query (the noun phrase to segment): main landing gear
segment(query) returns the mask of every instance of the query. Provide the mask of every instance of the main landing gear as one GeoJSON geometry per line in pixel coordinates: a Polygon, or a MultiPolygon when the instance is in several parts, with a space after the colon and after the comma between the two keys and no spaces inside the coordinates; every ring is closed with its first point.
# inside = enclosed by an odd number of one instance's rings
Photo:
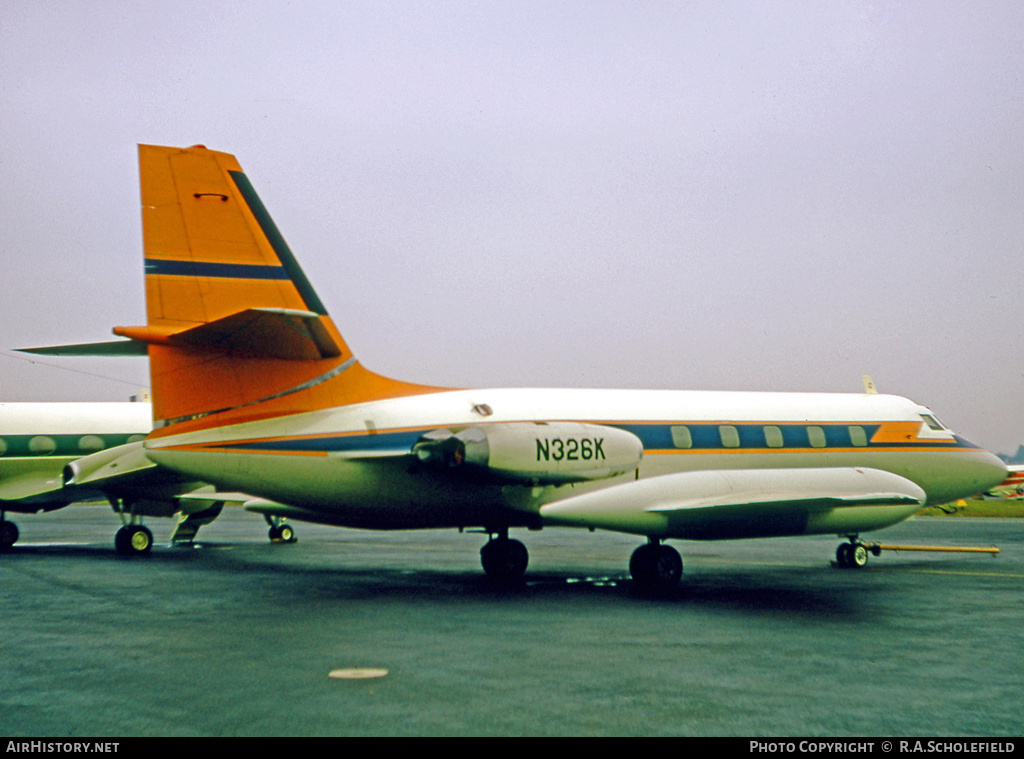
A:
{"type": "Polygon", "coordinates": [[[148,528],[140,524],[126,524],[115,532],[115,548],[118,554],[131,556],[149,554],[153,544],[153,535],[148,528]]]}
{"type": "Polygon", "coordinates": [[[15,523],[6,520],[4,511],[0,511],[0,551],[5,551],[10,549],[17,541],[19,537],[19,531],[15,523]]]}
{"type": "Polygon", "coordinates": [[[134,504],[129,506],[124,499],[108,496],[108,500],[112,508],[120,517],[123,525],[115,534],[115,550],[119,555],[130,556],[146,555],[151,551],[153,544],[153,536],[151,531],[140,523],[141,515],[135,512],[134,504]]]}
{"type": "Polygon", "coordinates": [[[490,539],[480,550],[481,563],[488,578],[497,583],[507,585],[519,582],[525,573],[529,559],[528,552],[524,544],[518,540],[509,538],[507,527],[492,535],[490,539]]]}
{"type": "Polygon", "coordinates": [[[836,562],[838,567],[854,569],[862,568],[867,564],[869,552],[876,556],[880,555],[880,548],[876,545],[869,546],[860,541],[857,536],[849,536],[849,541],[838,546],[836,553],[836,562]]]}
{"type": "MultiPolygon", "coordinates": [[[[669,593],[678,586],[683,570],[683,562],[678,552],[672,547],[661,544],[658,539],[651,538],[647,544],[641,546],[634,552],[630,561],[630,572],[636,585],[648,592],[669,593]]],[[[529,560],[528,551],[521,541],[509,538],[507,528],[491,533],[491,539],[480,550],[481,563],[488,578],[499,585],[510,585],[519,582],[525,574],[529,560]]]]}
{"type": "Polygon", "coordinates": [[[670,546],[661,544],[657,538],[649,538],[649,542],[636,549],[630,558],[630,573],[637,586],[643,590],[664,593],[670,592],[678,586],[683,570],[682,560],[678,552],[670,546]]]}

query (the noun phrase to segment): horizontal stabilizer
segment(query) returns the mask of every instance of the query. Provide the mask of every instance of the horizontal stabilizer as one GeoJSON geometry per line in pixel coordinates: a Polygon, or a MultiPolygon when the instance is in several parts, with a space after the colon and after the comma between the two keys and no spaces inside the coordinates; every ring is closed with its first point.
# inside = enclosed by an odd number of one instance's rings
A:
{"type": "Polygon", "coordinates": [[[72,357],[100,356],[104,357],[147,356],[147,347],[145,343],[129,339],[95,343],[15,349],[19,352],[49,356],[72,357]]]}
{"type": "Polygon", "coordinates": [[[632,482],[554,502],[541,508],[540,513],[547,523],[607,529],[659,537],[720,538],[802,534],[813,515],[847,507],[895,506],[913,509],[924,503],[926,495],[916,484],[895,474],[867,468],[822,468],[817,469],[733,470],[684,472],[632,482]]]}
{"type": "Polygon", "coordinates": [[[252,308],[174,335],[172,343],[211,347],[242,355],[299,360],[314,360],[337,357],[342,351],[322,323],[318,314],[306,311],[270,308],[252,308]]]}
{"type": "Polygon", "coordinates": [[[176,347],[203,348],[241,356],[298,360],[317,360],[340,356],[341,349],[322,322],[319,315],[308,311],[278,308],[251,308],[193,327],[178,331],[145,327],[117,327],[113,332],[136,341],[176,347]]]}

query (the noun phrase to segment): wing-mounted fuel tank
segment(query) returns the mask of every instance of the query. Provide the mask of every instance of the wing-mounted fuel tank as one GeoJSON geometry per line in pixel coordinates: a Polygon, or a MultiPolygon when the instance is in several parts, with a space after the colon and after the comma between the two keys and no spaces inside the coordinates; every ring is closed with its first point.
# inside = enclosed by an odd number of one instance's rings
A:
{"type": "Polygon", "coordinates": [[[528,422],[514,422],[477,425],[457,430],[445,428],[424,434],[413,448],[413,452],[422,463],[444,470],[455,470],[500,481],[532,485],[556,485],[610,478],[636,469],[642,457],[643,447],[639,438],[630,432],[609,426],[564,422],[540,423],[528,422]]]}

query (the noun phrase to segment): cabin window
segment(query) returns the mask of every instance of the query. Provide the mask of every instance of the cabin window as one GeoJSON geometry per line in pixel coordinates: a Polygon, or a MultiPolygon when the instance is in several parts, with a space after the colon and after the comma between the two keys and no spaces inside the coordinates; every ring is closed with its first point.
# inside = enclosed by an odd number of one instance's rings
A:
{"type": "Polygon", "coordinates": [[[2,456],[7,450],[7,444],[1,437],[0,439],[0,456],[2,456]]]}
{"type": "Polygon", "coordinates": [[[867,445],[867,437],[864,428],[860,426],[850,426],[848,429],[851,442],[852,446],[863,447],[867,445]]]}
{"type": "Polygon", "coordinates": [[[807,429],[810,446],[816,448],[822,448],[826,446],[826,437],[823,428],[819,426],[810,426],[807,429]]]}
{"type": "Polygon", "coordinates": [[[691,430],[686,426],[672,426],[670,430],[673,443],[676,448],[687,449],[692,448],[693,444],[691,430]]]}
{"type": "Polygon", "coordinates": [[[49,455],[55,452],[57,446],[53,438],[46,436],[35,436],[30,439],[28,447],[31,453],[41,455],[49,455]]]}
{"type": "Polygon", "coordinates": [[[738,429],[734,426],[730,425],[724,425],[719,427],[719,432],[722,445],[727,448],[736,448],[740,446],[740,441],[738,429]]]}
{"type": "Polygon", "coordinates": [[[764,429],[765,440],[768,447],[773,448],[781,448],[784,444],[783,434],[780,428],[776,426],[766,426],[764,429]]]}
{"type": "Polygon", "coordinates": [[[100,437],[93,435],[88,435],[81,437],[78,443],[80,451],[88,453],[97,452],[103,450],[105,447],[104,441],[100,437]]]}

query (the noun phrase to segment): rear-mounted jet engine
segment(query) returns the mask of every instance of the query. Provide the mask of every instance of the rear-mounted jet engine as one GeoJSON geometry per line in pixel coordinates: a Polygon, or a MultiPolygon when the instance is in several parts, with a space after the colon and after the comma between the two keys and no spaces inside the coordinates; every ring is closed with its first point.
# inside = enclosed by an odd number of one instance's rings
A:
{"type": "Polygon", "coordinates": [[[639,466],[643,451],[641,440],[630,432],[607,426],[565,422],[551,423],[521,422],[472,426],[461,430],[441,429],[424,434],[412,449],[421,462],[443,469],[454,469],[490,477],[498,481],[535,485],[555,485],[609,478],[634,470],[639,466]]]}

